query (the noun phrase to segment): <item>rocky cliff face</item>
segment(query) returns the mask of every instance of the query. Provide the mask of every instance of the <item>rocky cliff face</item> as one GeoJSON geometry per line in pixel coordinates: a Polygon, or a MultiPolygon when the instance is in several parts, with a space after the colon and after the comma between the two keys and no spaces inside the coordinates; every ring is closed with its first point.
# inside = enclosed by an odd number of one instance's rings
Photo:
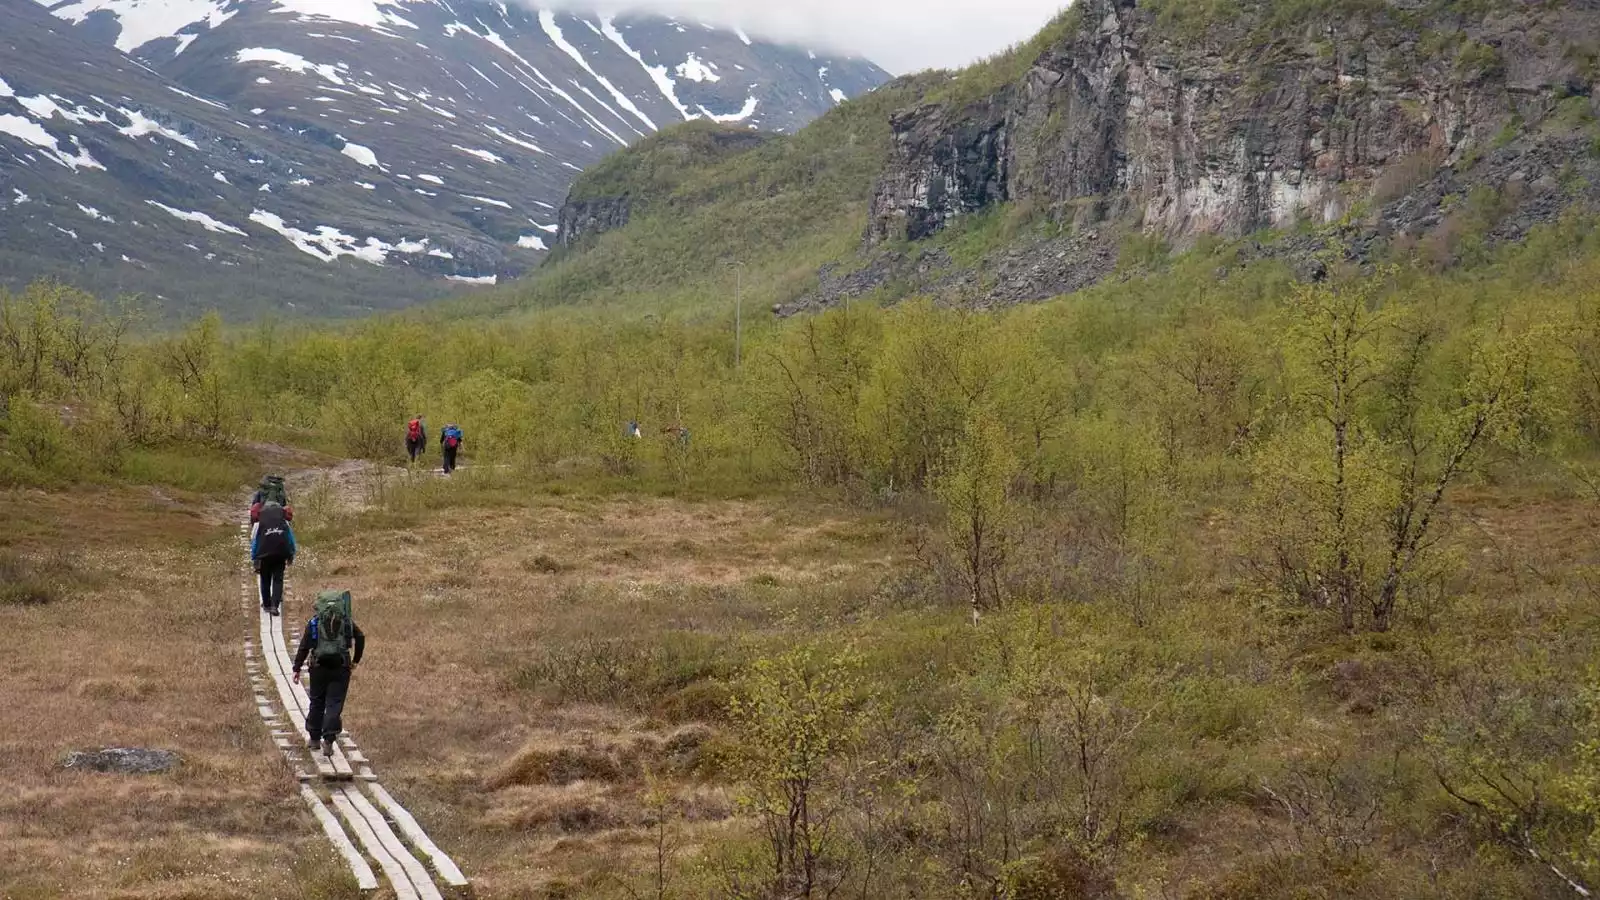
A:
{"type": "Polygon", "coordinates": [[[632,201],[629,196],[617,197],[605,197],[586,200],[568,200],[562,207],[559,213],[558,243],[563,247],[571,247],[585,243],[605,233],[626,226],[631,219],[632,201]]]}
{"type": "MultiPolygon", "coordinates": [[[[1245,235],[1261,228],[1336,222],[1365,207],[1403,203],[1411,192],[1439,177],[1463,177],[1499,155],[1496,171],[1550,187],[1551,166],[1594,166],[1582,124],[1593,121],[1597,71],[1592,44],[1600,33],[1600,3],[1500,4],[1489,15],[1454,12],[1467,4],[1390,0],[1287,23],[1269,20],[1277,3],[1255,0],[1238,19],[1180,30],[1135,0],[1081,0],[1068,35],[1034,60],[1025,77],[962,109],[928,104],[896,117],[894,161],[877,186],[868,232],[870,243],[897,237],[924,239],[958,217],[1012,199],[1081,225],[1112,217],[1181,242],[1197,234],[1245,235]],[[1508,153],[1525,163],[1504,164],[1508,153]]],[[[1438,216],[1419,208],[1417,220],[1390,226],[1425,227],[1438,216]]]]}

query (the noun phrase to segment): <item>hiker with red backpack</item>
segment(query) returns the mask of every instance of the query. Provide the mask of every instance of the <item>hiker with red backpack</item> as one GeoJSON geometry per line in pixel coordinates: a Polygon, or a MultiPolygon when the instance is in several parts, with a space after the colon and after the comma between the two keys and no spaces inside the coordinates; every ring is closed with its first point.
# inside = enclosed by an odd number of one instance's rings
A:
{"type": "Polygon", "coordinates": [[[444,474],[448,475],[453,473],[457,467],[457,455],[463,440],[463,433],[457,424],[448,424],[441,433],[442,466],[444,474]]]}
{"type": "Polygon", "coordinates": [[[426,448],[426,436],[425,423],[421,415],[417,415],[407,424],[406,447],[410,460],[414,464],[426,448]]]}
{"type": "Polygon", "coordinates": [[[294,660],[293,682],[300,683],[302,667],[309,661],[308,686],[309,706],[305,723],[309,748],[313,753],[320,748],[325,756],[332,756],[336,741],[342,731],[342,712],[347,696],[353,670],[362,660],[365,640],[364,634],[354,621],[350,591],[324,591],[317,596],[313,615],[304,628],[294,660]]]}

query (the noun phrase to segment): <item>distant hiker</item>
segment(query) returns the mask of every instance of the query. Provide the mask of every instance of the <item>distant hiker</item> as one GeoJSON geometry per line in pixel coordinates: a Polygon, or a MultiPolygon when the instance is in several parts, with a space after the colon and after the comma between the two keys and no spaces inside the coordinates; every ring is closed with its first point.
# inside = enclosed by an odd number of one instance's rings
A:
{"type": "Polygon", "coordinates": [[[643,436],[641,427],[637,421],[629,421],[627,429],[627,436],[636,439],[642,439],[643,436]]]}
{"type": "Polygon", "coordinates": [[[281,614],[285,568],[292,564],[297,552],[297,544],[284,507],[275,501],[268,501],[261,506],[260,515],[251,544],[251,556],[254,567],[260,578],[261,608],[270,615],[277,616],[281,614]]]}
{"type": "Polygon", "coordinates": [[[269,474],[264,476],[257,490],[251,499],[250,520],[252,524],[258,522],[262,506],[269,501],[277,503],[285,508],[287,520],[292,521],[293,515],[292,507],[290,507],[284,478],[279,475],[269,474]]]}
{"type": "Polygon", "coordinates": [[[445,474],[452,474],[457,467],[457,456],[463,440],[463,434],[460,428],[454,424],[448,424],[441,433],[441,446],[443,461],[443,470],[445,474]]]}
{"type": "Polygon", "coordinates": [[[286,507],[290,506],[284,478],[280,475],[269,474],[264,476],[257,491],[252,498],[252,507],[270,501],[286,507]]]}
{"type": "Polygon", "coordinates": [[[317,596],[314,614],[305,626],[294,660],[293,680],[298,683],[302,666],[310,659],[308,694],[309,704],[305,725],[308,737],[308,747],[314,752],[320,747],[325,756],[332,756],[336,741],[342,731],[342,712],[347,695],[353,668],[361,662],[364,650],[364,635],[353,619],[351,595],[348,591],[324,591],[317,596]]]}
{"type": "Polygon", "coordinates": [[[406,447],[411,462],[415,463],[420,455],[426,450],[426,436],[425,423],[419,414],[407,424],[406,447]]]}

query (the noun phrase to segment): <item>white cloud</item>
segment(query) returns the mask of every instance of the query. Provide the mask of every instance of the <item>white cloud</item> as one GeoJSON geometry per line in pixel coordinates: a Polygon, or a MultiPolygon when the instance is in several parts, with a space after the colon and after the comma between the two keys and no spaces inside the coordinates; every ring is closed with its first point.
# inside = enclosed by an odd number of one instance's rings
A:
{"type": "Polygon", "coordinates": [[[1068,4],[1062,0],[900,0],[811,0],[805,3],[786,3],[769,0],[540,0],[538,6],[601,12],[650,12],[726,26],[738,26],[755,36],[865,56],[895,74],[937,67],[959,67],[1029,38],[1068,4]]]}

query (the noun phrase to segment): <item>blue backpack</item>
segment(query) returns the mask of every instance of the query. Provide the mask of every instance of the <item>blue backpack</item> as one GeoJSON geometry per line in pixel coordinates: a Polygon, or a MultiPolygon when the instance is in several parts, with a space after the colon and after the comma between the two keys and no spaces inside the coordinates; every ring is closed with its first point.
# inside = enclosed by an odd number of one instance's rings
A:
{"type": "Polygon", "coordinates": [[[459,445],[463,436],[461,430],[455,426],[451,426],[446,428],[443,434],[444,440],[444,446],[449,449],[456,449],[459,445]]]}

